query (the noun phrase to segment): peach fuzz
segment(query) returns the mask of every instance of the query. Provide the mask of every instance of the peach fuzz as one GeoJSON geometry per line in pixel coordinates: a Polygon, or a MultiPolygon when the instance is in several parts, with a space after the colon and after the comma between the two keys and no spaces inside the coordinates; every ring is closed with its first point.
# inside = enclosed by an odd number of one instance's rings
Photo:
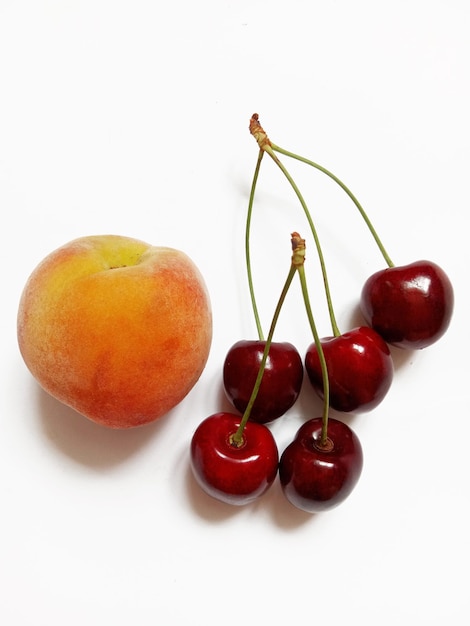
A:
{"type": "Polygon", "coordinates": [[[207,362],[212,338],[212,319],[209,295],[201,273],[186,254],[173,248],[155,247],[138,240],[115,235],[84,237],[71,241],[48,255],[36,268],[28,279],[20,299],[17,322],[19,348],[27,367],[45,391],[93,421],[112,428],[129,428],[152,422],[174,408],[189,392],[197,382],[207,362]]]}

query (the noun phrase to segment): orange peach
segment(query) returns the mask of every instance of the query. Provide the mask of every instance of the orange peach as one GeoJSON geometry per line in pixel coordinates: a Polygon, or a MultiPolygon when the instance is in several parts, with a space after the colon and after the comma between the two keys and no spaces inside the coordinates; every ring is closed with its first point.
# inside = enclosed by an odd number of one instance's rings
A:
{"type": "Polygon", "coordinates": [[[116,235],[82,237],[70,242],[51,253],[39,264],[28,279],[20,300],[17,325],[19,348],[26,364],[33,376],[48,393],[93,421],[114,428],[130,428],[151,422],[164,415],[186,396],[198,380],[207,362],[212,338],[212,321],[210,300],[202,275],[189,257],[179,250],[165,247],[155,247],[141,241],[116,235]]]}

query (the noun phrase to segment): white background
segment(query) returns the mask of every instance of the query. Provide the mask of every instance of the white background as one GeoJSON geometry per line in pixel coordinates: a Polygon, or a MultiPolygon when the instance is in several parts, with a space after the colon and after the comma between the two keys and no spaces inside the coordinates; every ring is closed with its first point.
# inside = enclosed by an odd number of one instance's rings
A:
{"type": "MultiPolygon", "coordinates": [[[[113,626],[323,623],[428,626],[470,624],[468,585],[469,536],[468,391],[468,234],[470,5],[467,0],[321,1],[210,0],[162,2],[138,0],[0,0],[0,203],[2,218],[2,284],[0,448],[0,621],[7,626],[113,626]],[[188,444],[195,427],[209,414],[228,407],[221,389],[221,368],[226,351],[237,339],[256,338],[244,267],[244,220],[258,146],[248,132],[249,117],[256,111],[274,143],[324,164],[347,183],[366,208],[396,265],[427,258],[440,264],[450,276],[457,296],[451,329],[438,344],[418,353],[393,351],[397,371],[390,394],[374,412],[347,418],[364,445],[365,465],[358,487],[341,507],[317,517],[299,512],[286,502],[277,483],[257,505],[233,509],[201,494],[188,471],[188,444]],[[214,337],[208,365],[193,392],[161,422],[132,432],[100,428],[47,396],[33,381],[18,352],[15,327],[18,299],[29,273],[46,254],[76,236],[104,233],[128,235],[186,251],[200,267],[213,299],[214,337]]],[[[351,201],[329,179],[300,164],[285,162],[307,198],[323,243],[339,325],[343,331],[360,322],[356,307],[363,281],[385,263],[351,201]]],[[[306,269],[320,335],[330,333],[313,245],[299,204],[279,171],[267,157],[263,162],[253,220],[253,270],[263,324],[267,328],[290,263],[290,231],[299,230],[310,246],[306,269]]],[[[312,338],[295,281],[276,329],[276,339],[293,342],[303,355],[312,338]]],[[[298,404],[271,428],[282,451],[304,419],[320,414],[320,404],[306,384],[298,404]]]]}

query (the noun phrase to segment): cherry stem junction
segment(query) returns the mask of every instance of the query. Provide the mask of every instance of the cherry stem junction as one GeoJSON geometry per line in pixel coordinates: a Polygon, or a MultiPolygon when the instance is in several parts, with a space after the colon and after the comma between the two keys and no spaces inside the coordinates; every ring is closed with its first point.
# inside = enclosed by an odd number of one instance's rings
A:
{"type": "Polygon", "coordinates": [[[328,441],[329,395],[329,381],[327,365],[322,345],[316,326],[311,307],[304,267],[305,255],[305,240],[300,238],[299,233],[292,233],[292,239],[296,246],[293,257],[293,264],[295,264],[300,280],[302,293],[308,318],[312,332],[320,363],[323,387],[323,403],[322,428],[320,442],[320,447],[328,447],[328,441]]]}
{"type": "Polygon", "coordinates": [[[277,304],[266,341],[261,362],[251,395],[243,415],[239,426],[236,432],[232,435],[231,440],[232,445],[239,448],[243,443],[243,431],[248,421],[261,384],[275,329],[280,313],[288,291],[298,267],[294,263],[295,250],[294,249],[294,237],[292,243],[294,252],[290,269],[277,304]]]}

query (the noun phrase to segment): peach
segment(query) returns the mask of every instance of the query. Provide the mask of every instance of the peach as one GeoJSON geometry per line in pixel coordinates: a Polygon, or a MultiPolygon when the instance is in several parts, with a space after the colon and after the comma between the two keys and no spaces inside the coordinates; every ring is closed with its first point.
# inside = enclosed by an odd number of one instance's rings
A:
{"type": "Polygon", "coordinates": [[[203,277],[191,259],[183,252],[172,248],[156,247],[135,239],[114,235],[83,237],[72,241],[52,252],[33,271],[26,284],[20,300],[17,322],[18,342],[25,364],[43,389],[59,400],[93,421],[112,428],[129,428],[152,422],[174,408],[190,391],[198,380],[207,362],[212,338],[212,319],[209,295],[203,277]]]}

